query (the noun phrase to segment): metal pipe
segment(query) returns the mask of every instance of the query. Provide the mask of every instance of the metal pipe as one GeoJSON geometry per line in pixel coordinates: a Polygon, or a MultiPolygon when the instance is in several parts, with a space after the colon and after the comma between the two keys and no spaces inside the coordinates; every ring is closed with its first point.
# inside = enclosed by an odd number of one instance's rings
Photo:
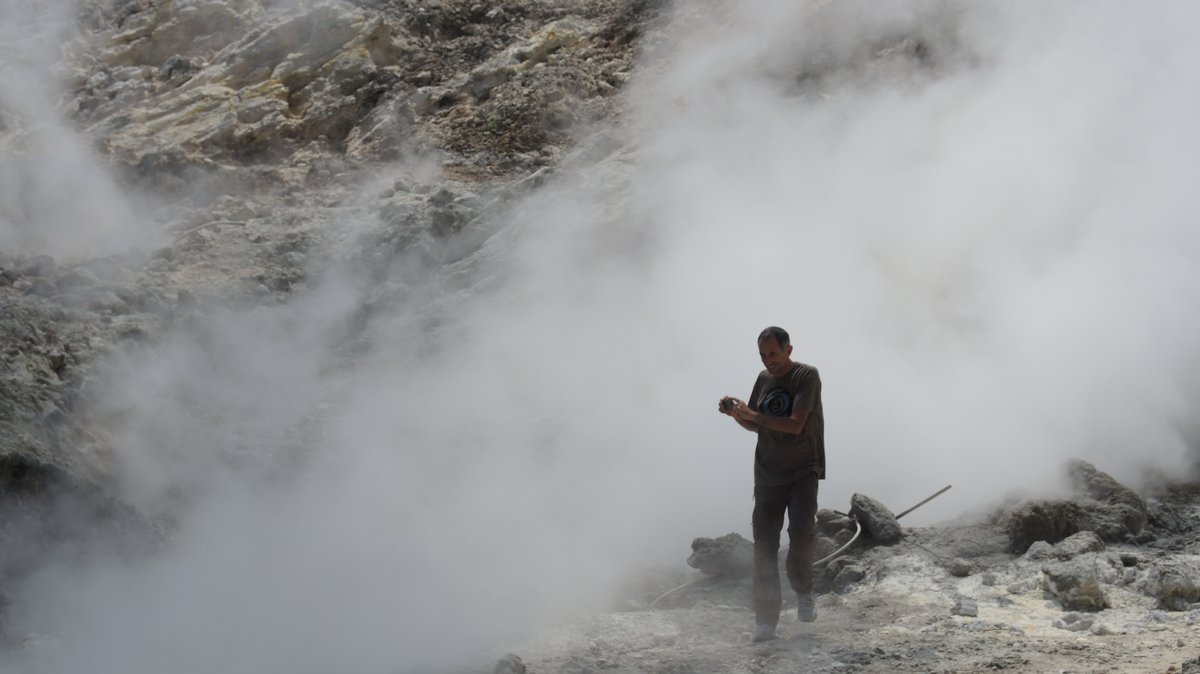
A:
{"type": "Polygon", "coordinates": [[[953,485],[947,485],[947,486],[913,506],[906,510],[896,516],[897,520],[908,514],[942,494],[949,490],[953,485]]]}
{"type": "Polygon", "coordinates": [[[844,545],[829,555],[813,563],[814,566],[828,562],[841,554],[853,544],[859,537],[863,527],[856,516],[854,520],[856,527],[856,531],[853,537],[844,545]]]}

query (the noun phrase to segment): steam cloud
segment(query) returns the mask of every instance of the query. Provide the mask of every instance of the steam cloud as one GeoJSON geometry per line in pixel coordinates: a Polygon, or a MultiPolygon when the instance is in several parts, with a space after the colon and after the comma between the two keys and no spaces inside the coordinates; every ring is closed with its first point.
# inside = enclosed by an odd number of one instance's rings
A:
{"type": "Polygon", "coordinates": [[[1018,488],[1049,490],[1061,458],[1082,456],[1126,481],[1192,470],[1196,429],[1186,415],[1197,403],[1200,278],[1199,196],[1187,183],[1198,145],[1200,96],[1189,31],[1200,11],[1194,4],[1058,3],[799,3],[771,2],[682,4],[666,36],[650,49],[629,95],[632,112],[615,134],[630,151],[567,173],[515,209],[503,234],[489,241],[481,272],[497,282],[464,295],[432,277],[425,289],[439,300],[373,319],[367,353],[342,354],[334,337],[359,299],[352,283],[331,282],[287,305],[238,315],[139,355],[108,402],[128,418],[121,441],[126,496],[142,508],[180,511],[178,534],[165,555],[133,564],[100,563],[49,568],[25,589],[13,611],[14,628],[56,636],[51,670],[104,672],[319,671],[374,672],[485,661],[528,626],[602,605],[608,588],[633,565],[680,561],[691,537],[749,530],[752,437],[714,411],[721,394],[745,396],[759,368],[754,339],[761,327],[776,323],[791,330],[797,358],[821,368],[830,466],[821,505],[843,509],[856,490],[901,509],[950,482],[956,488],[911,517],[927,523],[981,507],[1018,488]],[[433,343],[425,327],[431,312],[440,318],[433,343]]]}

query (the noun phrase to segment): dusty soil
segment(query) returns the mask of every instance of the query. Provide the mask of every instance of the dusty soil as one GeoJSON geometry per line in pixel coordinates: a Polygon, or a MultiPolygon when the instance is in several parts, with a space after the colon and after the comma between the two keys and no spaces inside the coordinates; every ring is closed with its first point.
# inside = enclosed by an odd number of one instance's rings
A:
{"type": "MultiPolygon", "coordinates": [[[[1039,585],[1041,563],[1005,552],[1005,533],[989,524],[905,529],[903,542],[893,547],[854,546],[846,555],[867,569],[866,578],[841,592],[827,592],[817,597],[818,620],[807,624],[797,621],[794,601],[786,601],[776,641],[750,643],[754,620],[748,580],[733,580],[677,570],[659,570],[643,577],[642,594],[630,600],[645,606],[658,599],[656,608],[589,616],[515,643],[512,652],[522,657],[529,673],[579,674],[606,672],[665,674],[824,672],[979,672],[1004,670],[1018,672],[1189,672],[1200,655],[1196,634],[1200,620],[1200,606],[1177,612],[1156,609],[1156,600],[1127,587],[1105,587],[1114,607],[1094,613],[1072,613],[1039,585]],[[947,568],[954,557],[966,559],[974,566],[969,576],[956,577],[947,568]],[[978,616],[953,615],[952,610],[961,597],[975,602],[978,616]],[[664,592],[692,580],[696,583],[659,599],[664,592]]],[[[1194,543],[1191,535],[1163,536],[1149,545],[1119,544],[1107,548],[1141,565],[1194,543]]],[[[1196,523],[1199,500],[1192,485],[1164,494],[1196,523]]]]}

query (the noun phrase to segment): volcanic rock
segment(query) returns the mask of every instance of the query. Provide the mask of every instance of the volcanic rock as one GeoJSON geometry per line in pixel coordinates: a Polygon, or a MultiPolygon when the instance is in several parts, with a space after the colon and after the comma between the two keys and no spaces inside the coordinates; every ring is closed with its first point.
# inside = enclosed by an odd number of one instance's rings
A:
{"type": "Polygon", "coordinates": [[[1183,555],[1173,558],[1164,558],[1156,560],[1152,563],[1144,578],[1138,587],[1141,592],[1156,599],[1160,609],[1175,611],[1190,610],[1192,604],[1200,601],[1200,555],[1183,555]]]}
{"type": "Polygon", "coordinates": [[[876,542],[885,545],[891,545],[901,541],[902,532],[898,521],[891,511],[877,501],[863,494],[855,493],[851,499],[851,515],[857,517],[867,536],[876,542]]]}
{"type": "Polygon", "coordinates": [[[1050,555],[1059,559],[1069,559],[1088,552],[1100,552],[1106,548],[1105,544],[1093,531],[1081,531],[1066,538],[1054,545],[1050,551],[1050,555]]]}
{"type": "Polygon", "coordinates": [[[951,610],[951,614],[954,615],[969,617],[978,617],[978,609],[977,602],[971,599],[964,597],[957,597],[954,605],[951,610]]]}
{"type": "Polygon", "coordinates": [[[1066,609],[1080,611],[1097,611],[1111,606],[1109,599],[1101,584],[1116,582],[1121,576],[1122,565],[1118,556],[1099,553],[1088,553],[1070,560],[1046,563],[1042,568],[1041,587],[1057,598],[1066,609]]]}
{"type": "Polygon", "coordinates": [[[1099,470],[1093,465],[1085,461],[1077,459],[1067,461],[1067,471],[1074,487],[1077,491],[1101,502],[1117,504],[1125,504],[1142,513],[1146,513],[1146,504],[1143,499],[1132,490],[1123,485],[1107,474],[1099,470]]]}
{"type": "Polygon", "coordinates": [[[956,557],[947,564],[947,569],[954,577],[965,577],[970,575],[974,570],[974,565],[969,561],[960,557],[956,557]]]}
{"type": "Polygon", "coordinates": [[[719,538],[695,538],[692,543],[692,553],[687,560],[688,565],[708,575],[734,577],[749,576],[753,567],[753,544],[737,533],[731,533],[719,538]]]}
{"type": "Polygon", "coordinates": [[[493,674],[526,674],[527,668],[519,656],[510,653],[501,658],[494,667],[493,674]]]}
{"type": "Polygon", "coordinates": [[[816,514],[818,530],[828,536],[832,537],[842,530],[853,530],[853,523],[851,519],[845,515],[829,509],[820,509],[816,514]]]}

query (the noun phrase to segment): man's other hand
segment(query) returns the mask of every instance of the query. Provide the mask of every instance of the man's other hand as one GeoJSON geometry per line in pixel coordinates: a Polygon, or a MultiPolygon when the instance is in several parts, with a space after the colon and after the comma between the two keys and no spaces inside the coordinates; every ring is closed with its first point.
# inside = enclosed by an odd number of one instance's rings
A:
{"type": "Polygon", "coordinates": [[[729,396],[725,396],[720,399],[718,406],[718,411],[725,415],[732,416],[734,415],[734,411],[739,406],[745,406],[745,403],[739,399],[729,396]]]}

